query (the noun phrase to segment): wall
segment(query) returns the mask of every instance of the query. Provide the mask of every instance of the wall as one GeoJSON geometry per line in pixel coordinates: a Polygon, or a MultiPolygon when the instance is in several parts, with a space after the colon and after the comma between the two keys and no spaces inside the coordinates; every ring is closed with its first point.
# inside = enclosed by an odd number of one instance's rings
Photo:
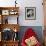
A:
{"type": "MultiPolygon", "coordinates": [[[[22,1],[18,0],[17,1],[19,8],[19,16],[20,14],[19,18],[19,22],[20,26],[43,26],[44,22],[43,24],[43,11],[42,0],[28,0],[30,1],[26,0],[20,0],[22,1]],[[36,20],[25,20],[25,7],[36,7],[36,20]],[[28,23],[28,24],[27,25],[27,23],[28,23]]],[[[4,7],[5,5],[5,7],[9,6],[7,7],[11,6],[15,6],[15,5],[14,1],[16,0],[8,0],[10,1],[6,0],[0,0],[0,6],[4,7]]],[[[9,20],[10,20],[10,19],[9,18],[9,20]]]]}
{"type": "Polygon", "coordinates": [[[28,0],[30,1],[26,0],[24,1],[22,0],[18,2],[22,2],[20,4],[20,13],[19,24],[22,26],[43,26],[43,11],[42,0],[28,0]],[[25,7],[36,7],[36,20],[25,20],[25,7]],[[21,17],[21,21],[20,19],[21,17]],[[27,23],[28,23],[28,24],[27,25],[27,23]]]}

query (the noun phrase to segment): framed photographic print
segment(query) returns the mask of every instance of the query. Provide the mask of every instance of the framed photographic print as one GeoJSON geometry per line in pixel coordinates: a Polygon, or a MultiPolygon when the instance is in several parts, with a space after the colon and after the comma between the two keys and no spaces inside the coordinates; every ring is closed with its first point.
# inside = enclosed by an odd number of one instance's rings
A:
{"type": "Polygon", "coordinates": [[[2,10],[2,15],[9,15],[9,10],[2,10]]]}
{"type": "Polygon", "coordinates": [[[36,7],[26,7],[25,10],[25,19],[28,20],[35,20],[36,18],[36,7]]]}

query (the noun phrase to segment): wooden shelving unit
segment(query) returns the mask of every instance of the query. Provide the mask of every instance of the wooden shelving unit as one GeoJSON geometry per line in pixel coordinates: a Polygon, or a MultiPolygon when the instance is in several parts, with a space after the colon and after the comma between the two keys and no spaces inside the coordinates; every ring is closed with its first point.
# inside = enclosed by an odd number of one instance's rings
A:
{"type": "MultiPolygon", "coordinates": [[[[0,7],[0,27],[1,37],[0,46],[18,46],[18,42],[20,41],[15,39],[15,42],[14,40],[10,40],[6,41],[7,40],[1,40],[3,39],[2,34],[3,30],[6,28],[13,30],[14,33],[15,31],[15,33],[19,31],[19,27],[20,28],[18,23],[19,11],[19,7],[0,7]],[[16,17],[17,15],[16,22],[15,24],[9,24],[7,16],[8,17],[11,16],[12,18],[12,16],[16,17]],[[16,28],[16,32],[15,30],[16,28]],[[5,20],[5,18],[6,18],[6,19],[5,20]]],[[[4,30],[4,32],[5,32],[5,31],[4,30]]]]}

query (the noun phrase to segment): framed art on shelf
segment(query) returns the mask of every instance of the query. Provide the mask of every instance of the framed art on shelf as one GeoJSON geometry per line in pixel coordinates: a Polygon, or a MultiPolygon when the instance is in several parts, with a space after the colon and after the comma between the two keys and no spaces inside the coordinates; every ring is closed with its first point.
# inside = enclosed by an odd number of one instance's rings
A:
{"type": "Polygon", "coordinates": [[[25,7],[25,19],[28,20],[36,20],[36,7],[25,7]]]}
{"type": "Polygon", "coordinates": [[[9,15],[9,10],[2,10],[2,15],[9,15]]]}

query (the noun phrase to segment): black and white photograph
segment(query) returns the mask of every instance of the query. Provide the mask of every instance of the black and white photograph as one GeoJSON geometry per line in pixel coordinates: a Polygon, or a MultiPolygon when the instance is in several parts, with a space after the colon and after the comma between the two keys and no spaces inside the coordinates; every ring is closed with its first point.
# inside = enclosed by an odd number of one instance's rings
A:
{"type": "Polygon", "coordinates": [[[26,7],[25,10],[25,19],[30,20],[35,20],[36,18],[36,8],[34,7],[26,7]]]}

